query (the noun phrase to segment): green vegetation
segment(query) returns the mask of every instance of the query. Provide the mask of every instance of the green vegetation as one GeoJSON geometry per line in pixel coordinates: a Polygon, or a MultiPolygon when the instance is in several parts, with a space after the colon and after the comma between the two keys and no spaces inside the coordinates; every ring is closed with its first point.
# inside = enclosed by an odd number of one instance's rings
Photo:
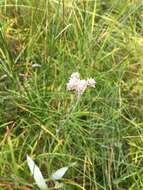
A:
{"type": "MultiPolygon", "coordinates": [[[[69,169],[62,180],[65,190],[139,190],[143,189],[143,52],[143,0],[98,0],[94,1],[84,0],[60,0],[1,0],[0,3],[0,189],[38,189],[35,184],[27,165],[26,158],[27,154],[36,162],[46,179],[52,172],[73,162],[78,162],[75,166],[69,169]],[[78,101],[75,94],[66,90],[66,85],[72,72],[79,72],[82,78],[93,77],[96,81],[96,87],[88,89],[78,101]],[[38,64],[37,68],[34,64],[38,64]]],[[[53,182],[48,180],[49,187],[53,188],[53,182]]]]}

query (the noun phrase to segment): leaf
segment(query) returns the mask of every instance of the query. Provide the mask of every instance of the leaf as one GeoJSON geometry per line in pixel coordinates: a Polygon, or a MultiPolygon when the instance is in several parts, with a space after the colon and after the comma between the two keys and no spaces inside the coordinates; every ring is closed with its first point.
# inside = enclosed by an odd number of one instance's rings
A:
{"type": "Polygon", "coordinates": [[[54,180],[60,180],[65,174],[67,170],[71,167],[75,166],[76,164],[76,162],[72,163],[68,166],[63,167],[59,169],[55,172],[52,174],[51,179],[54,180]]]}
{"type": "Polygon", "coordinates": [[[29,156],[27,154],[27,162],[30,170],[33,176],[36,183],[41,190],[48,190],[48,188],[45,182],[45,180],[39,168],[29,156]]]}
{"type": "Polygon", "coordinates": [[[59,169],[55,172],[53,173],[51,177],[53,181],[54,180],[58,180],[62,178],[68,169],[70,167],[67,166],[65,167],[63,167],[59,169]]]}

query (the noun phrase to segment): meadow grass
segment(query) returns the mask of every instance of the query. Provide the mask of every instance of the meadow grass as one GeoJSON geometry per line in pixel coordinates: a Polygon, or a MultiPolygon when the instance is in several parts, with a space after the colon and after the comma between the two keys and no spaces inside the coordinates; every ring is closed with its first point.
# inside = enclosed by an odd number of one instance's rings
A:
{"type": "MultiPolygon", "coordinates": [[[[60,0],[1,0],[0,3],[0,189],[37,189],[26,162],[27,153],[39,166],[46,179],[48,179],[52,172],[73,162],[78,163],[66,173],[63,180],[64,186],[62,189],[71,190],[139,190],[143,189],[143,68],[143,0],[98,0],[94,1],[84,0],[76,1],[60,0]],[[66,85],[72,72],[79,72],[83,78],[93,77],[96,81],[96,87],[87,90],[78,101],[76,94],[66,91],[66,85]],[[41,67],[34,67],[33,64],[39,64],[41,67]]],[[[48,181],[49,187],[53,187],[52,182],[48,181]]]]}

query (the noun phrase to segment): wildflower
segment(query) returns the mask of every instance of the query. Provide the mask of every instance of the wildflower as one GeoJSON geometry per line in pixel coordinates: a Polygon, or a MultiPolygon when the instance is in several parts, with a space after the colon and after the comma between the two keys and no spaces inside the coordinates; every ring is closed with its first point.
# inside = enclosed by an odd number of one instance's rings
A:
{"type": "Polygon", "coordinates": [[[86,89],[88,85],[88,82],[85,80],[79,80],[78,84],[76,89],[78,96],[82,95],[86,89]]]}
{"type": "Polygon", "coordinates": [[[95,87],[96,81],[94,79],[91,78],[87,79],[88,85],[88,86],[95,87]]]}
{"type": "Polygon", "coordinates": [[[68,83],[67,84],[67,90],[72,91],[70,90],[75,90],[78,96],[82,95],[88,86],[92,87],[96,87],[95,86],[96,83],[94,79],[90,78],[86,80],[80,80],[80,74],[78,72],[74,72],[74,74],[73,72],[68,83]]]}
{"type": "Polygon", "coordinates": [[[67,90],[70,90],[68,91],[72,90],[76,90],[79,82],[80,80],[80,76],[78,72],[74,73],[73,73],[70,78],[69,82],[67,84],[67,90]]]}

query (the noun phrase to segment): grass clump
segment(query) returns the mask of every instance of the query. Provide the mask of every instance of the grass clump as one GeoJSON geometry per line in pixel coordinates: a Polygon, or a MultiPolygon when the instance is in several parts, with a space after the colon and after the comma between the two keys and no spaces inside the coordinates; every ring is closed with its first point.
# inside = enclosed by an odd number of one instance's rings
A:
{"type": "MultiPolygon", "coordinates": [[[[64,184],[63,189],[110,190],[115,189],[120,190],[125,189],[134,190],[143,188],[142,173],[142,166],[143,156],[142,151],[143,119],[143,96],[142,78],[143,70],[143,57],[142,53],[143,43],[143,3],[139,0],[116,1],[112,0],[108,1],[58,1],[54,0],[44,1],[25,0],[21,1],[8,0],[0,2],[0,119],[0,183],[1,189],[20,189],[24,188],[35,189],[37,188],[30,176],[26,161],[27,154],[36,159],[37,163],[45,177],[57,169],[67,165],[73,162],[78,162],[75,166],[69,170],[62,181],[64,184]],[[88,78],[93,77],[96,81],[96,85],[95,89],[89,89],[78,100],[75,94],[66,91],[66,85],[72,72],[79,72],[82,78],[88,78]],[[35,67],[36,63],[40,66],[35,67]]],[[[53,188],[52,182],[48,182],[50,187],[53,188]]]]}

